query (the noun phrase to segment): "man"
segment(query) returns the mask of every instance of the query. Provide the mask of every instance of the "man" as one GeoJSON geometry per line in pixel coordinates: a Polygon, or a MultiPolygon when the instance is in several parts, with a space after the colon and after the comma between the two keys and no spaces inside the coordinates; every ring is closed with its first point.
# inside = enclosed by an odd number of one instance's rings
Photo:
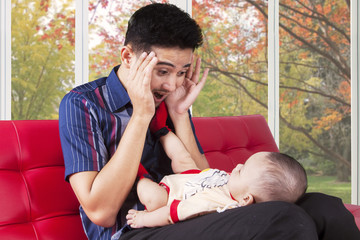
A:
{"type": "Polygon", "coordinates": [[[208,164],[195,135],[188,109],[194,101],[205,83],[207,70],[200,79],[200,60],[197,60],[193,70],[193,51],[202,44],[202,33],[195,21],[177,7],[169,4],[151,4],[136,11],[129,21],[124,45],[121,49],[121,65],[114,68],[107,78],[102,78],[75,88],[66,95],[60,105],[59,116],[60,135],[65,161],[65,174],[81,205],[80,210],[84,229],[89,239],[185,239],[245,239],[317,239],[316,229],[313,221],[305,211],[293,204],[274,202],[231,210],[218,214],[213,214],[161,228],[133,230],[127,225],[125,217],[129,209],[143,210],[136,194],[136,184],[139,176],[147,176],[158,182],[164,175],[172,173],[171,164],[157,138],[151,135],[148,128],[156,108],[164,100],[169,111],[168,125],[182,142],[191,155],[199,169],[207,168],[208,164]]]}

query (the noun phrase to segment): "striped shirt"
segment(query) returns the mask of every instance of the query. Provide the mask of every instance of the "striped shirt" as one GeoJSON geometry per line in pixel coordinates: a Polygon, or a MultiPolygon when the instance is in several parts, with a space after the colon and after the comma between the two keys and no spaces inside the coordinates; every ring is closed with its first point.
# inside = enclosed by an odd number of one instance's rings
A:
{"type": "MultiPolygon", "coordinates": [[[[120,81],[116,73],[119,67],[118,65],[111,72],[109,76],[85,84],[75,88],[65,95],[60,105],[59,114],[59,124],[61,143],[64,157],[65,167],[65,179],[67,180],[71,174],[83,171],[100,171],[115,152],[118,145],[132,114],[133,109],[130,98],[120,81]]],[[[80,212],[85,232],[89,239],[106,239],[117,238],[129,228],[126,224],[125,216],[130,208],[141,210],[144,208],[140,203],[137,197],[135,188],[133,188],[119,212],[116,224],[111,228],[103,228],[92,223],[80,206],[80,212]]],[[[141,163],[146,169],[155,181],[159,182],[163,176],[172,173],[171,166],[171,162],[165,153],[159,141],[155,139],[148,130],[146,137],[141,163]]],[[[174,131],[173,125],[169,117],[167,124],[174,131]]],[[[199,144],[198,142],[199,151],[203,152],[199,144]]]]}

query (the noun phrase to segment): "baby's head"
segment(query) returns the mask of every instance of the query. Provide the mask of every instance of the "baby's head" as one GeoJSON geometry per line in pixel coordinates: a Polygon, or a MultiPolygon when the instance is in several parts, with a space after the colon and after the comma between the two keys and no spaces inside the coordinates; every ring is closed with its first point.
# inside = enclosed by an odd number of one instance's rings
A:
{"type": "Polygon", "coordinates": [[[245,205],[268,201],[277,201],[296,202],[305,192],[307,188],[307,181],[306,172],[299,162],[288,155],[276,152],[258,152],[251,156],[244,165],[240,164],[235,167],[232,172],[228,183],[229,189],[232,195],[241,205],[245,205]]]}

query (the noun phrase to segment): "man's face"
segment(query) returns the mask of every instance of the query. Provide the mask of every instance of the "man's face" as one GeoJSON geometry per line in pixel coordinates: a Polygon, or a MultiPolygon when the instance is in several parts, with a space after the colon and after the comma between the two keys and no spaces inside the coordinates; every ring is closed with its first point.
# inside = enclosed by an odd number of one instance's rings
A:
{"type": "Polygon", "coordinates": [[[151,51],[155,52],[158,62],[154,68],[152,73],[151,88],[154,97],[155,105],[157,106],[169,95],[182,85],[185,79],[186,73],[190,66],[193,53],[191,48],[184,49],[176,48],[168,48],[152,47],[151,51]]]}

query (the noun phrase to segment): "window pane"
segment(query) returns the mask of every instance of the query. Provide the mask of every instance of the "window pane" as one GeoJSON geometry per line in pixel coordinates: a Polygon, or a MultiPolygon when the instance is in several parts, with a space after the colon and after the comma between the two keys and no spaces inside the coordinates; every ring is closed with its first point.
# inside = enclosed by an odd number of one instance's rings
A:
{"type": "Polygon", "coordinates": [[[267,42],[267,18],[264,16],[267,11],[267,0],[255,1],[251,4],[244,0],[232,1],[198,0],[193,0],[192,10],[193,18],[197,21],[204,31],[204,45],[198,50],[197,54],[202,57],[203,63],[203,67],[210,67],[210,73],[206,85],[197,100],[193,106],[193,114],[196,116],[212,116],[261,114],[267,117],[267,48],[266,50],[267,42]]]}
{"type": "Polygon", "coordinates": [[[351,149],[351,136],[350,116],[351,112],[350,99],[350,7],[345,0],[304,0],[298,1],[280,0],[280,112],[281,116],[280,137],[280,150],[300,159],[307,171],[309,178],[309,191],[318,191],[341,197],[344,202],[350,203],[351,149]]]}
{"type": "Polygon", "coordinates": [[[57,112],[60,101],[66,92],[67,88],[74,83],[74,62],[75,58],[74,51],[75,17],[75,5],[73,0],[52,1],[36,0],[12,0],[11,19],[12,17],[11,30],[12,40],[11,44],[12,58],[12,90],[11,94],[12,100],[12,119],[54,119],[58,118],[57,112]]]}
{"type": "Polygon", "coordinates": [[[120,64],[120,49],[123,45],[127,28],[127,24],[130,17],[136,9],[151,3],[150,1],[146,0],[130,1],[118,0],[89,0],[89,74],[89,82],[100,77],[108,76],[113,67],[120,64]]]}

